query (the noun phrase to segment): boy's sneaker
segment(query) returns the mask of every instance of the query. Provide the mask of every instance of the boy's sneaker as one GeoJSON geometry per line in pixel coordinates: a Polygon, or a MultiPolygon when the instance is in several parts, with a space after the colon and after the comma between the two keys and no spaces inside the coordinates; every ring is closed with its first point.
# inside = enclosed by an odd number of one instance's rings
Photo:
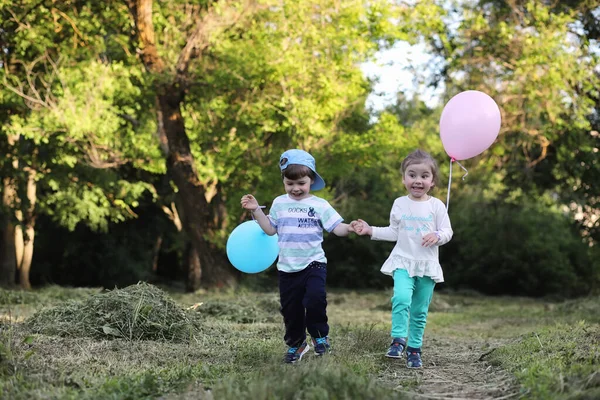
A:
{"type": "Polygon", "coordinates": [[[402,354],[406,346],[406,342],[405,339],[401,338],[394,338],[391,345],[390,346],[386,355],[386,357],[393,358],[402,358],[402,354]]]}
{"type": "Polygon", "coordinates": [[[328,336],[324,337],[312,338],[312,340],[314,347],[314,351],[315,355],[320,356],[321,356],[329,352],[331,347],[329,343],[328,336]]]}
{"type": "Polygon", "coordinates": [[[411,351],[407,353],[407,367],[410,368],[421,368],[422,366],[421,352],[411,351]]]}
{"type": "Polygon", "coordinates": [[[285,355],[284,362],[287,363],[294,363],[301,360],[303,355],[307,353],[308,352],[310,348],[306,341],[299,346],[297,347],[289,347],[289,348],[285,355]]]}

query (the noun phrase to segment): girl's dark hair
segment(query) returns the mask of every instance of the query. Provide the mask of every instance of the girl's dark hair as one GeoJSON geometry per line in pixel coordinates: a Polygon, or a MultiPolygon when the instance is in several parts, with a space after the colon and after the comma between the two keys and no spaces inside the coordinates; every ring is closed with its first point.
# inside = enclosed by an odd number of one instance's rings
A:
{"type": "Polygon", "coordinates": [[[286,178],[292,180],[296,180],[307,176],[314,181],[316,177],[315,173],[309,168],[303,165],[297,164],[291,164],[281,172],[282,178],[286,178]]]}
{"type": "Polygon", "coordinates": [[[417,164],[429,164],[431,168],[433,177],[433,181],[437,186],[439,178],[439,169],[437,163],[430,154],[424,151],[417,149],[406,156],[401,165],[401,172],[403,176],[405,172],[410,165],[417,164]]]}

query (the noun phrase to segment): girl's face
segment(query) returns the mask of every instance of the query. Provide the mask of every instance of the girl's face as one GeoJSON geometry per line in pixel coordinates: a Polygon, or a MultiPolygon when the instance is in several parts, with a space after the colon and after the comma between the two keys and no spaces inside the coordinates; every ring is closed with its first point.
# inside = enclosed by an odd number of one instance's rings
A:
{"type": "Polygon", "coordinates": [[[434,177],[431,165],[423,163],[409,165],[404,173],[402,181],[409,193],[409,198],[416,201],[423,201],[428,200],[429,196],[427,194],[428,192],[434,185],[433,179],[434,177]]]}
{"type": "Polygon", "coordinates": [[[306,198],[310,196],[310,187],[313,182],[313,180],[307,176],[295,180],[289,179],[285,177],[283,179],[285,189],[290,198],[294,200],[301,200],[306,198]]]}

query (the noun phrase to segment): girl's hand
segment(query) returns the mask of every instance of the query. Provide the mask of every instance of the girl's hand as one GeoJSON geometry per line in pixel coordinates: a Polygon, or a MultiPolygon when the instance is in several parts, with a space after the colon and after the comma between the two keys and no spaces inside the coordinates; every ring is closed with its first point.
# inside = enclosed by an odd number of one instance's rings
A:
{"type": "Polygon", "coordinates": [[[242,196],[241,201],[241,205],[243,208],[251,211],[254,212],[259,206],[258,202],[253,195],[249,194],[242,196]]]}
{"type": "Polygon", "coordinates": [[[360,219],[357,220],[359,221],[352,221],[351,224],[356,234],[361,235],[372,235],[372,229],[367,222],[364,221],[360,219]]]}
{"type": "Polygon", "coordinates": [[[430,233],[429,233],[423,237],[422,244],[422,246],[427,247],[429,247],[435,245],[439,240],[439,239],[438,235],[434,232],[430,233]]]}

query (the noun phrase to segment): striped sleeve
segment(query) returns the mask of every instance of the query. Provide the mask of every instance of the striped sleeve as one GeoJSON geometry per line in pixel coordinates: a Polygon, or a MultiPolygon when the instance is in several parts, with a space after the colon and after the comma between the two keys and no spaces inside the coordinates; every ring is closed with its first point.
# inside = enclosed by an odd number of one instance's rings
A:
{"type": "Polygon", "coordinates": [[[321,217],[321,222],[323,227],[327,232],[331,232],[338,225],[344,220],[340,215],[329,203],[325,201],[324,209],[323,209],[321,217]]]}

